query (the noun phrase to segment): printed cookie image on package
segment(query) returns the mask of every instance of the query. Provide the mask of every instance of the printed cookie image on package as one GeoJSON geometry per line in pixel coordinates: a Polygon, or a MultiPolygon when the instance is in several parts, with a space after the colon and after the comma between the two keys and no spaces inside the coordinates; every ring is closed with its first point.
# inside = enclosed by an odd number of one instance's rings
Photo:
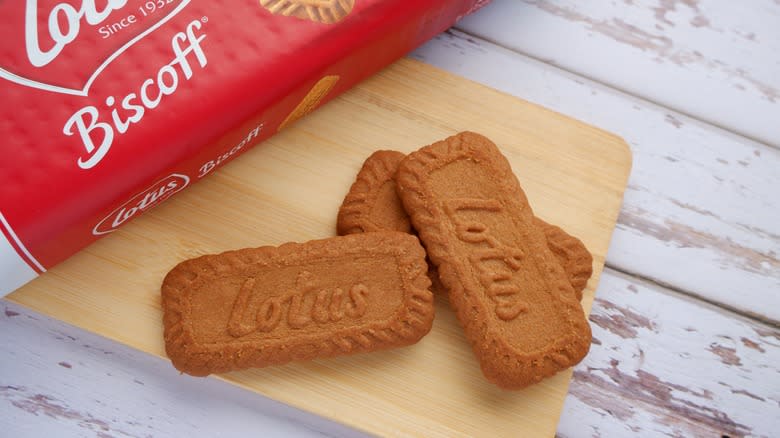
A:
{"type": "Polygon", "coordinates": [[[322,78],[317,82],[300,102],[278,127],[278,131],[285,129],[299,119],[313,111],[331,90],[339,80],[339,75],[330,75],[322,78]]]}
{"type": "Polygon", "coordinates": [[[354,6],[354,0],[260,0],[260,4],[269,11],[275,14],[300,18],[309,20],[325,24],[331,24],[336,23],[344,19],[352,10],[354,6]]]}

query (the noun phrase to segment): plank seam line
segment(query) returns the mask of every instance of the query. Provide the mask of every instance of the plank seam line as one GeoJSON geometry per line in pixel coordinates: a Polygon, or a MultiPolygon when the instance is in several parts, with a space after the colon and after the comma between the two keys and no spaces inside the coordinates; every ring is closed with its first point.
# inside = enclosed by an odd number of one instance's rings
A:
{"type": "Polygon", "coordinates": [[[482,41],[528,59],[565,73],[569,75],[584,79],[592,83],[600,86],[608,90],[631,98],[659,110],[675,115],[681,115],[691,120],[742,139],[746,139],[765,147],[776,150],[780,150],[780,144],[776,145],[768,143],[764,140],[758,138],[744,132],[725,127],[713,121],[701,118],[676,108],[669,107],[659,102],[652,100],[645,96],[637,95],[627,90],[591,77],[582,73],[568,69],[556,64],[551,63],[543,59],[521,51],[502,45],[498,41],[466,31],[456,26],[444,32],[457,38],[459,33],[469,37],[469,38],[482,41]]]}
{"type": "Polygon", "coordinates": [[[629,277],[640,282],[659,289],[664,293],[689,301],[698,302],[695,304],[705,304],[710,307],[714,307],[714,310],[735,315],[741,319],[746,319],[753,323],[759,323],[768,327],[774,330],[780,329],[780,322],[756,313],[739,309],[729,305],[700,295],[694,292],[685,290],[666,282],[634,272],[614,266],[610,263],[605,263],[604,269],[623,277],[629,277]]]}

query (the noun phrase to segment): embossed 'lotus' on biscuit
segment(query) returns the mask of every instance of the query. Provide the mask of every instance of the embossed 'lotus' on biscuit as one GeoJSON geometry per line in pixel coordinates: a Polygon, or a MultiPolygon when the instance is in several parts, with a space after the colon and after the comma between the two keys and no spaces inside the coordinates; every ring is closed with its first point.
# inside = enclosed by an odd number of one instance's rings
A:
{"type": "Polygon", "coordinates": [[[565,271],[549,247],[545,234],[536,224],[532,210],[507,160],[490,140],[478,134],[466,132],[425,147],[409,155],[401,162],[396,177],[398,193],[431,259],[438,266],[440,279],[448,291],[449,298],[487,378],[502,388],[518,390],[579,362],[587,354],[592,332],[565,271]]]}
{"type": "MultiPolygon", "coordinates": [[[[375,152],[365,160],[338,213],[337,224],[338,235],[377,231],[391,231],[412,232],[408,214],[404,209],[396,192],[395,176],[401,161],[406,157],[403,153],[389,150],[381,150],[375,152]]],[[[593,272],[593,259],[583,242],[556,226],[548,223],[538,217],[534,217],[534,225],[544,233],[548,247],[559,260],[579,301],[582,295],[593,272]]],[[[429,272],[432,282],[432,291],[437,294],[446,292],[439,281],[437,269],[432,265],[429,272]]]]}
{"type": "Polygon", "coordinates": [[[271,247],[247,249],[200,257],[180,263],[165,278],[162,289],[166,351],[177,369],[198,376],[239,369],[281,364],[294,360],[304,360],[404,346],[417,342],[430,330],[433,318],[433,302],[424,251],[416,237],[398,232],[377,232],[271,247]]]}

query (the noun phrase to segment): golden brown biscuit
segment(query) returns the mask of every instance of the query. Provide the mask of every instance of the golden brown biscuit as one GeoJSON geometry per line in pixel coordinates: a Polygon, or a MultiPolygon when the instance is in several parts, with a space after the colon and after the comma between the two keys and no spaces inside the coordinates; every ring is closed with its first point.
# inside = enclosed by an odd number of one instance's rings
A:
{"type": "MultiPolygon", "coordinates": [[[[405,156],[402,152],[383,150],[374,153],[366,159],[353,184],[346,196],[338,213],[337,224],[337,231],[339,235],[385,230],[412,232],[408,216],[396,192],[395,174],[401,161],[405,156]]],[[[580,240],[559,228],[535,217],[534,222],[545,234],[548,246],[561,263],[576,294],[578,300],[582,300],[582,294],[592,273],[592,256],[580,240]]],[[[433,284],[431,289],[434,293],[445,292],[441,288],[436,269],[432,266],[429,273],[433,284]]]]}
{"type": "MultiPolygon", "coordinates": [[[[401,161],[405,158],[405,154],[397,151],[381,150],[375,152],[365,160],[354,182],[344,200],[337,216],[337,234],[343,235],[366,232],[385,231],[396,231],[408,233],[413,232],[409,219],[396,192],[396,185],[394,176],[401,161]]],[[[438,277],[438,273],[434,265],[429,263],[428,275],[431,281],[431,291],[435,294],[444,294],[445,291],[438,277]]]]}
{"type": "Polygon", "coordinates": [[[412,231],[409,219],[396,193],[396,187],[394,176],[400,163],[406,157],[402,152],[381,150],[373,153],[364,163],[343,202],[337,216],[337,234],[344,235],[365,232],[388,230],[410,233],[412,231]]]}
{"type": "Polygon", "coordinates": [[[290,16],[326,24],[331,24],[339,22],[347,16],[352,10],[354,6],[354,0],[260,0],[260,5],[272,13],[279,15],[290,16]]]}
{"type": "Polygon", "coordinates": [[[299,119],[313,111],[336,84],[339,79],[339,75],[330,75],[322,78],[318,81],[296,107],[277,128],[277,131],[281,131],[299,119]]]}
{"type": "Polygon", "coordinates": [[[179,263],[165,278],[162,285],[165,350],[176,368],[183,372],[197,376],[255,367],[398,347],[413,344],[427,334],[432,324],[434,308],[424,251],[416,237],[398,232],[378,232],[252,249],[245,249],[200,257],[179,263]]]}
{"type": "Polygon", "coordinates": [[[575,237],[567,233],[559,227],[548,223],[536,217],[534,219],[536,225],[545,235],[548,247],[557,258],[566,273],[567,277],[575,292],[578,300],[582,300],[583,292],[593,272],[593,260],[592,256],[581,241],[575,237]]]}
{"type": "Polygon", "coordinates": [[[507,390],[522,388],[576,364],[588,353],[591,337],[590,326],[561,265],[547,246],[544,234],[534,223],[533,212],[508,162],[490,140],[478,134],[465,132],[423,148],[403,159],[396,176],[399,196],[431,259],[438,266],[440,279],[448,291],[450,300],[488,380],[507,390]]]}

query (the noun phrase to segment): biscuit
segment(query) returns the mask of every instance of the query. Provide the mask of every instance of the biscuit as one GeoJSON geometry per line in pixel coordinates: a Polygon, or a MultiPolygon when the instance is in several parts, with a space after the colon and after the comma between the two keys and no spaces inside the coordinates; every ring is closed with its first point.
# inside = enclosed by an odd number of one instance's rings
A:
{"type": "Polygon", "coordinates": [[[207,255],[182,262],[168,273],[161,287],[165,349],[174,366],[182,372],[196,376],[285,363],[296,360],[307,360],[405,346],[419,341],[431,328],[434,310],[424,250],[415,236],[397,232],[380,232],[353,235],[279,246],[231,251],[216,255],[207,255]]]}
{"type": "Polygon", "coordinates": [[[275,15],[291,16],[325,24],[331,24],[339,22],[351,12],[354,6],[354,0],[260,0],[260,5],[275,15]]]}
{"type": "MultiPolygon", "coordinates": [[[[337,234],[344,235],[367,232],[386,231],[397,231],[407,233],[413,232],[408,216],[401,203],[400,199],[396,193],[396,185],[394,176],[401,161],[405,158],[405,154],[397,151],[381,150],[375,152],[365,160],[350,190],[347,194],[338,212],[337,221],[337,234]]],[[[438,273],[434,265],[429,263],[428,275],[431,281],[431,291],[435,294],[444,294],[445,291],[438,277],[438,273]]]]}
{"type": "Polygon", "coordinates": [[[375,152],[366,159],[344,200],[338,212],[337,221],[337,233],[341,235],[386,230],[390,230],[411,233],[412,229],[409,218],[396,193],[395,174],[401,161],[405,158],[405,154],[395,151],[381,150],[375,152]]]}
{"type": "Polygon", "coordinates": [[[591,339],[590,326],[562,267],[548,247],[543,232],[535,225],[533,212],[507,160],[492,142],[479,134],[465,132],[420,149],[403,160],[396,175],[399,196],[432,261],[438,266],[440,279],[448,291],[450,301],[480,363],[483,373],[488,380],[505,389],[520,389],[576,364],[587,354],[591,339]]]}
{"type": "Polygon", "coordinates": [[[277,131],[281,131],[299,119],[313,111],[336,84],[339,79],[339,75],[330,75],[322,78],[318,81],[296,107],[277,128],[277,131]]]}
{"type": "MultiPolygon", "coordinates": [[[[383,150],[374,153],[366,159],[353,184],[346,196],[338,213],[337,222],[337,231],[339,235],[386,230],[413,232],[408,217],[398,197],[394,178],[401,161],[405,156],[402,152],[383,150]]],[[[577,296],[578,301],[582,299],[582,293],[592,273],[592,256],[580,240],[557,227],[535,217],[533,223],[543,231],[547,240],[547,245],[560,262],[577,296]]],[[[435,293],[442,292],[435,267],[431,268],[430,274],[433,285],[431,289],[435,293]]]]}
{"type": "Polygon", "coordinates": [[[536,217],[534,219],[536,225],[545,235],[548,247],[557,258],[566,273],[569,282],[577,295],[578,300],[582,300],[583,292],[593,272],[593,258],[591,254],[580,240],[569,234],[559,227],[548,223],[536,217]]]}

